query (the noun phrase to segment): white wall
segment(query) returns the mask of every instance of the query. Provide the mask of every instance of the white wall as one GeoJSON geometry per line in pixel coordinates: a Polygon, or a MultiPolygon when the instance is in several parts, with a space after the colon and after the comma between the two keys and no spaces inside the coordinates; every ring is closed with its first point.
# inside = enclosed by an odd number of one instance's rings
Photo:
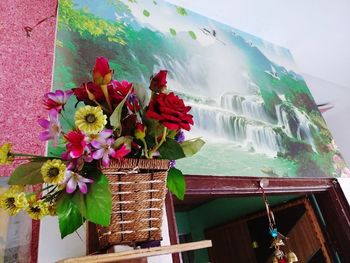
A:
{"type": "MultiPolygon", "coordinates": [[[[57,217],[46,217],[41,220],[40,229],[39,243],[38,256],[38,263],[52,263],[65,258],[77,257],[81,256],[85,256],[86,250],[86,242],[85,227],[81,227],[78,231],[79,235],[75,233],[68,236],[61,241],[58,225],[58,221],[57,217]]],[[[165,211],[164,210],[163,217],[163,241],[161,242],[162,246],[171,244],[170,243],[168,231],[168,224],[165,211]]],[[[171,255],[163,255],[161,256],[152,257],[148,259],[148,263],[162,263],[171,262],[171,255]]]]}

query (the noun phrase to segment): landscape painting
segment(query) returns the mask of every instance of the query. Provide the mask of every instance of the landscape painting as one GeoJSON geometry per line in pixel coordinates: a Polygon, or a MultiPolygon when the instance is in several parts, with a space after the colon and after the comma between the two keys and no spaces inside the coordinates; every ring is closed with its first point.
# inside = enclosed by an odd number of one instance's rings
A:
{"type": "MultiPolygon", "coordinates": [[[[191,113],[194,117],[194,127],[185,137],[190,138],[201,137],[207,142],[200,152],[192,157],[177,161],[176,166],[186,174],[241,176],[310,177],[329,177],[346,175],[348,171],[342,158],[303,78],[298,74],[291,55],[287,49],[277,46],[227,25],[223,24],[180,7],[159,0],[60,0],[55,55],[53,89],[67,89],[74,88],[91,79],[91,69],[97,57],[103,56],[108,58],[114,71],[114,78],[120,80],[126,79],[135,83],[139,83],[148,89],[150,76],[161,69],[168,70],[168,88],[173,91],[192,107],[191,113]]],[[[76,107],[73,100],[67,107],[76,107]]]]}

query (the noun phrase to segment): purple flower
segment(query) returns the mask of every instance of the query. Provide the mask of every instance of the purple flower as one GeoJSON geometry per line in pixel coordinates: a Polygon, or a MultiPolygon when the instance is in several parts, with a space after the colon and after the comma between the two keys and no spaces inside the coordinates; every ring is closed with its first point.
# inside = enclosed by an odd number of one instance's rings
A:
{"type": "Polygon", "coordinates": [[[113,157],[117,154],[116,153],[112,146],[114,143],[114,139],[110,138],[108,139],[103,140],[105,141],[99,140],[93,140],[91,143],[91,145],[97,150],[92,153],[92,158],[96,160],[103,158],[102,159],[102,164],[105,168],[106,167],[109,165],[110,161],[110,156],[113,157]]]}
{"type": "Polygon", "coordinates": [[[87,183],[91,183],[94,181],[93,180],[86,178],[70,170],[66,170],[65,174],[65,178],[64,182],[66,185],[66,192],[70,194],[74,192],[78,186],[81,193],[85,194],[88,192],[87,183]]]}
{"type": "Polygon", "coordinates": [[[46,107],[46,109],[50,110],[54,109],[60,112],[66,103],[69,98],[73,93],[73,91],[71,90],[64,91],[60,90],[56,90],[55,92],[49,92],[44,95],[44,104],[46,107]]]}
{"type": "Polygon", "coordinates": [[[45,129],[47,129],[39,134],[39,139],[42,141],[46,141],[52,139],[53,141],[53,145],[56,146],[58,138],[61,132],[61,129],[58,116],[58,111],[57,111],[53,109],[49,111],[49,120],[45,119],[39,119],[38,121],[39,125],[45,129]]]}
{"type": "Polygon", "coordinates": [[[175,142],[176,141],[180,143],[184,142],[185,140],[185,135],[183,131],[181,130],[176,134],[175,138],[175,142]]]}
{"type": "Polygon", "coordinates": [[[169,168],[174,168],[176,164],[176,161],[174,160],[170,160],[169,163],[169,168]]]}

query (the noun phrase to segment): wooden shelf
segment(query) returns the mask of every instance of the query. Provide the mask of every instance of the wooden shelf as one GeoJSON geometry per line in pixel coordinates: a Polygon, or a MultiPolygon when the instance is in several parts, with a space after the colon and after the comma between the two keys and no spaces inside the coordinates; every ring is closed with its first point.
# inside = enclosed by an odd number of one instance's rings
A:
{"type": "Polygon", "coordinates": [[[212,246],[211,240],[205,240],[201,241],[175,245],[156,247],[144,249],[138,249],[127,251],[107,254],[79,257],[66,259],[58,261],[57,263],[77,263],[81,262],[88,263],[96,262],[103,263],[134,259],[154,256],[181,252],[200,249],[207,248],[212,246]]]}

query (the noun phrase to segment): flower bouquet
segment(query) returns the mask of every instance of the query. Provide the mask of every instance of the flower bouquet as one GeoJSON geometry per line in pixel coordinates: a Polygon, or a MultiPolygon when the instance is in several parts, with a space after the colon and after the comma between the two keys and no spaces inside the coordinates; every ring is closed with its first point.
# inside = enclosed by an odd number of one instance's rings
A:
{"type": "Polygon", "coordinates": [[[185,184],[183,173],[174,167],[174,160],[191,156],[201,149],[204,143],[201,139],[185,140],[183,130],[189,131],[193,122],[193,116],[189,114],[191,107],[185,105],[182,99],[167,89],[166,82],[167,70],[162,70],[151,77],[149,92],[140,85],[113,79],[113,73],[106,58],[98,57],[92,73],[93,80],[71,90],[57,90],[44,95],[44,105],[48,111],[48,119],[39,119],[38,123],[43,129],[39,136],[41,141],[52,141],[53,152],[46,156],[39,156],[12,152],[11,143],[4,143],[0,149],[0,164],[10,164],[16,160],[28,160],[18,165],[8,181],[10,188],[0,196],[0,206],[14,216],[24,209],[32,219],[38,220],[47,215],[57,215],[62,238],[78,229],[86,220],[97,224],[101,239],[116,232],[119,236],[111,243],[136,242],[141,240],[133,234],[135,228],[142,228],[141,232],[149,234],[140,241],[160,239],[159,233],[160,223],[153,225],[152,221],[161,221],[162,208],[153,203],[164,203],[165,183],[171,192],[180,199],[184,198],[185,184]],[[72,112],[65,109],[66,102],[75,98],[77,102],[74,109],[74,122],[72,112]],[[32,187],[38,191],[27,191],[27,185],[40,185],[32,187]],[[149,232],[156,229],[158,234],[151,236],[149,232]],[[147,214],[148,218],[142,218],[141,213],[147,214]],[[148,204],[146,209],[138,204],[148,204]]]}

